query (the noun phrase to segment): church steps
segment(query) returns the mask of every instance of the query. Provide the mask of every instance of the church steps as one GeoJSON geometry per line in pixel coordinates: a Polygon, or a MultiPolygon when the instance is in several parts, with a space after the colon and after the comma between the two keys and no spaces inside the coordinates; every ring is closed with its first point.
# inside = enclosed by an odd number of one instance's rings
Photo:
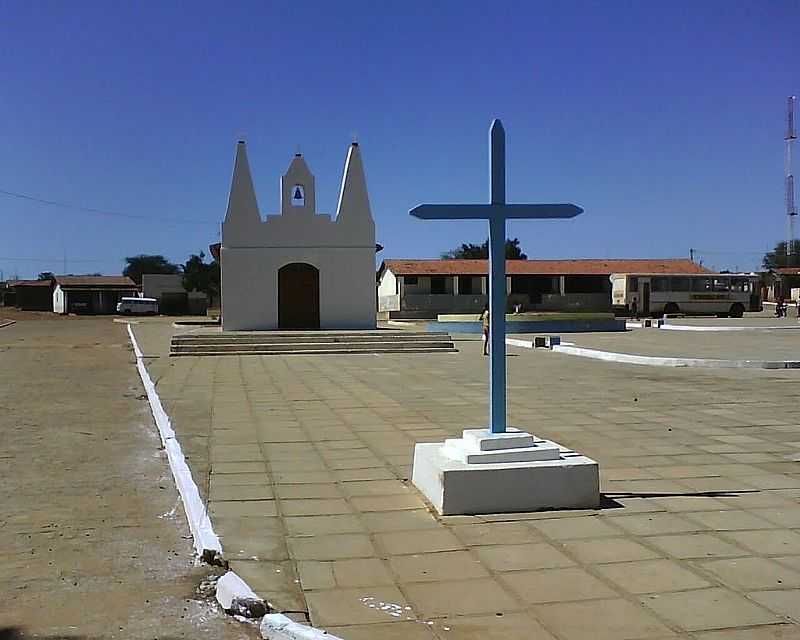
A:
{"type": "Polygon", "coordinates": [[[390,349],[401,351],[418,348],[437,349],[443,349],[454,348],[451,342],[441,342],[421,341],[423,342],[405,343],[308,343],[274,344],[220,345],[203,344],[199,345],[176,345],[172,347],[172,354],[189,353],[200,351],[233,352],[289,352],[301,350],[313,351],[315,350],[342,351],[355,348],[371,350],[382,349],[390,349]]]}
{"type": "Polygon", "coordinates": [[[275,356],[298,355],[343,355],[360,354],[364,355],[389,354],[434,353],[457,353],[457,348],[445,348],[423,347],[402,349],[392,348],[367,348],[351,346],[347,348],[337,350],[321,348],[300,350],[294,349],[289,349],[281,351],[210,351],[206,350],[200,351],[171,353],[170,357],[227,356],[245,356],[266,355],[275,356]]]}
{"type": "Polygon", "coordinates": [[[449,334],[422,334],[388,335],[333,335],[316,333],[318,334],[277,335],[269,334],[229,336],[224,335],[203,337],[187,336],[177,336],[172,339],[172,345],[188,345],[211,344],[216,346],[229,345],[262,344],[293,344],[302,343],[325,344],[374,343],[391,342],[401,343],[406,342],[422,342],[451,341],[449,334]]]}
{"type": "Polygon", "coordinates": [[[456,352],[455,346],[447,333],[414,333],[406,332],[388,335],[374,332],[329,333],[307,332],[292,334],[285,332],[265,332],[258,334],[221,334],[176,336],[172,338],[170,356],[231,355],[340,354],[357,353],[411,353],[456,352]]]}

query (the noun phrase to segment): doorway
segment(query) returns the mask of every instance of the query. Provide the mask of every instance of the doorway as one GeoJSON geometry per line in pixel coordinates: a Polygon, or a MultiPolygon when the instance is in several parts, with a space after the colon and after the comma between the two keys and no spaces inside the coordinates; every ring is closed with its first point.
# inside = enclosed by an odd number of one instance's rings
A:
{"type": "Polygon", "coordinates": [[[278,326],[282,329],[318,329],[320,325],[319,304],[319,270],[312,265],[304,263],[291,263],[281,268],[278,273],[278,326]]]}
{"type": "Polygon", "coordinates": [[[646,314],[650,314],[650,291],[651,285],[649,281],[642,282],[642,302],[641,309],[642,313],[646,314]]]}

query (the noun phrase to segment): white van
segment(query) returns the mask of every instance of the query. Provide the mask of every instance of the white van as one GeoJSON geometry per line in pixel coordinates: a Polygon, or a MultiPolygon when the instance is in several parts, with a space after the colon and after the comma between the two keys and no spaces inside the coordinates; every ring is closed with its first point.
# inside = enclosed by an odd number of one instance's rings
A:
{"type": "Polygon", "coordinates": [[[126,315],[153,315],[158,314],[158,302],[156,298],[123,297],[116,307],[117,312],[126,315]]]}

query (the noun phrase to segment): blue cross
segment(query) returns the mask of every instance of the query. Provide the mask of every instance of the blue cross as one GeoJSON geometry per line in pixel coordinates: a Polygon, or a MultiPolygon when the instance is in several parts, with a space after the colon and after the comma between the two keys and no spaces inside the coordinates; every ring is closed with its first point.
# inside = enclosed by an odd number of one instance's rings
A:
{"type": "Polygon", "coordinates": [[[551,219],[572,218],[583,212],[582,208],[572,204],[507,204],[505,190],[505,132],[499,119],[495,119],[490,126],[490,204],[422,204],[410,210],[411,215],[424,220],[486,219],[489,223],[489,242],[490,364],[490,428],[493,433],[506,433],[506,387],[505,336],[506,288],[505,267],[506,219],[551,219]]]}

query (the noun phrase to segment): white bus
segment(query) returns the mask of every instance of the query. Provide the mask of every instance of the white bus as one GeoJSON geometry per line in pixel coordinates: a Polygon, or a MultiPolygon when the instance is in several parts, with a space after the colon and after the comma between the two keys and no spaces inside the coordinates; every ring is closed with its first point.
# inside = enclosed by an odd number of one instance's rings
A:
{"type": "Polygon", "coordinates": [[[117,312],[126,315],[153,315],[158,314],[158,301],[154,298],[122,297],[116,308],[117,312]]]}
{"type": "Polygon", "coordinates": [[[757,312],[762,310],[758,276],[746,274],[614,274],[610,276],[612,287],[612,306],[616,312],[628,315],[664,315],[685,314],[742,317],[745,311],[757,312]]]}

